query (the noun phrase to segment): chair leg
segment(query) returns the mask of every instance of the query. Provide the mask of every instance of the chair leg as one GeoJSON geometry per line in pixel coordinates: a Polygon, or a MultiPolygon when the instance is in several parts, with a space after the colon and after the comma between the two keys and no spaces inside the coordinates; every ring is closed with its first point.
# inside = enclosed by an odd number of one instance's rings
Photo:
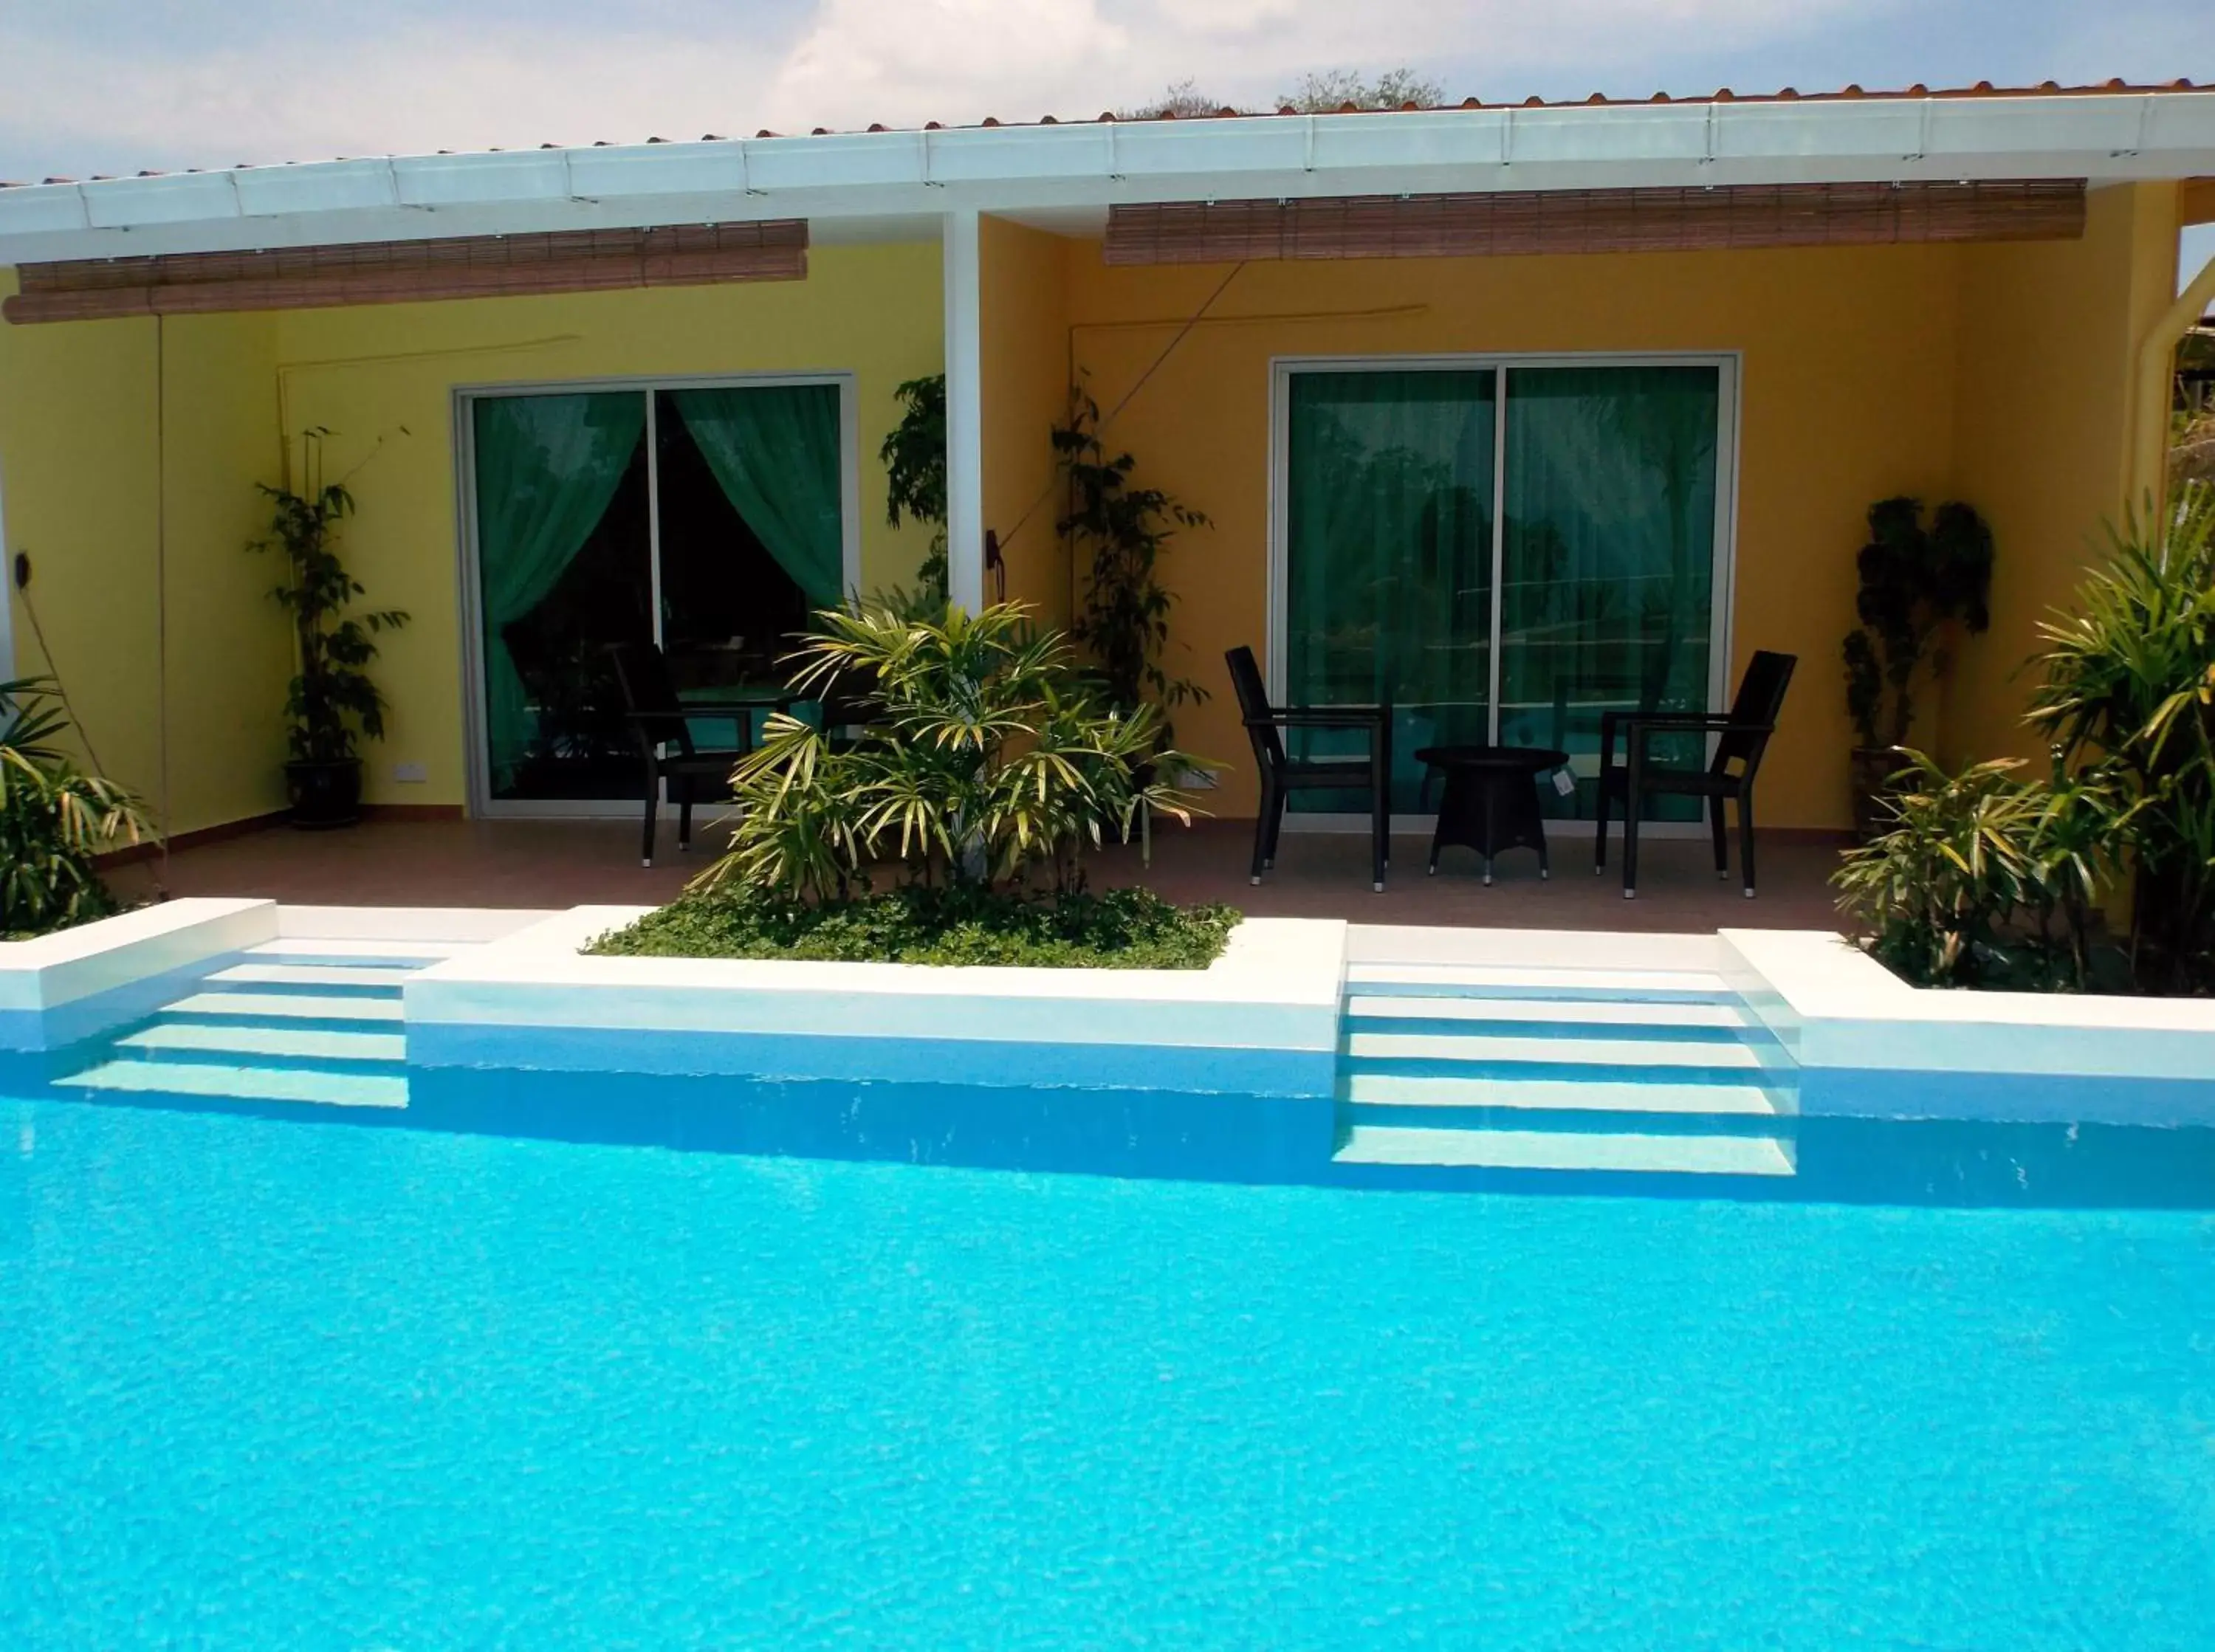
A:
{"type": "Polygon", "coordinates": [[[1605,868],[1607,834],[1610,819],[1611,791],[1605,773],[1603,769],[1597,789],[1597,821],[1594,869],[1595,876],[1603,873],[1605,868]]]}
{"type": "Polygon", "coordinates": [[[1284,821],[1288,805],[1287,797],[1282,791],[1273,792],[1273,800],[1267,813],[1267,832],[1263,852],[1262,868],[1265,872],[1272,870],[1279,849],[1284,821]]]}
{"type": "Polygon", "coordinates": [[[1641,798],[1634,788],[1626,793],[1623,826],[1624,835],[1623,856],[1623,896],[1627,900],[1635,897],[1637,872],[1639,810],[1641,798]]]}
{"type": "Polygon", "coordinates": [[[1381,738],[1372,746],[1371,768],[1372,837],[1372,890],[1381,893],[1384,889],[1390,848],[1390,807],[1388,758],[1384,743],[1381,738]]]}
{"type": "Polygon", "coordinates": [[[1754,898],[1756,890],[1755,845],[1755,828],[1750,786],[1740,790],[1737,801],[1740,839],[1744,894],[1746,898],[1754,898]]]}
{"type": "Polygon", "coordinates": [[[1265,774],[1262,783],[1255,826],[1255,841],[1249,871],[1249,884],[1258,886],[1264,872],[1270,866],[1273,817],[1274,813],[1281,805],[1281,798],[1265,774]]]}
{"type": "Polygon", "coordinates": [[[680,854],[689,852],[693,802],[693,788],[690,778],[686,777],[682,784],[679,793],[679,806],[678,846],[680,854]]]}
{"type": "Polygon", "coordinates": [[[1715,872],[1719,878],[1727,878],[1727,839],[1723,797],[1718,794],[1708,798],[1715,872]]]}
{"type": "Polygon", "coordinates": [[[653,863],[660,775],[650,762],[646,768],[646,784],[644,788],[641,866],[650,869],[653,863]]]}

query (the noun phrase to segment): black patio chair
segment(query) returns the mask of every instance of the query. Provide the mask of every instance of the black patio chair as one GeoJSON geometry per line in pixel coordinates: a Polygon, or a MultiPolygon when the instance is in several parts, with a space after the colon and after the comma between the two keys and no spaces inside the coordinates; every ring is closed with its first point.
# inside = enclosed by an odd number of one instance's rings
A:
{"type": "Polygon", "coordinates": [[[650,641],[612,644],[609,650],[625,705],[626,716],[643,765],[643,820],[641,866],[653,866],[658,800],[665,780],[678,811],[679,852],[688,849],[694,802],[715,802],[729,798],[729,777],[737,762],[752,750],[752,716],[762,707],[758,702],[681,701],[662,651],[650,641]],[[688,719],[730,719],[736,725],[736,744],[704,750],[695,745],[688,719]]]}
{"type": "Polygon", "coordinates": [[[1647,798],[1665,795],[1704,798],[1710,823],[1717,876],[1727,877],[1727,841],[1724,817],[1726,800],[1737,804],[1744,894],[1751,899],[1756,892],[1753,785],[1796,664],[1796,656],[1760,650],[1752,655],[1729,711],[1725,713],[1608,712],[1602,715],[1595,873],[1604,871],[1611,801],[1620,798],[1624,805],[1623,895],[1631,899],[1635,894],[1639,816],[1647,798]],[[1669,731],[1718,735],[1714,757],[1703,769],[1666,766],[1653,762],[1648,749],[1653,736],[1669,731]],[[1618,765],[1614,760],[1616,730],[1625,731],[1625,762],[1618,765]]]}
{"type": "Polygon", "coordinates": [[[1371,795],[1373,888],[1383,892],[1389,860],[1392,709],[1389,704],[1273,707],[1252,650],[1242,646],[1227,652],[1226,661],[1259,771],[1261,791],[1250,877],[1255,885],[1273,865],[1289,792],[1295,790],[1366,789],[1371,795]],[[1294,759],[1288,755],[1279,731],[1287,729],[1347,729],[1365,732],[1368,750],[1364,755],[1294,759]]]}

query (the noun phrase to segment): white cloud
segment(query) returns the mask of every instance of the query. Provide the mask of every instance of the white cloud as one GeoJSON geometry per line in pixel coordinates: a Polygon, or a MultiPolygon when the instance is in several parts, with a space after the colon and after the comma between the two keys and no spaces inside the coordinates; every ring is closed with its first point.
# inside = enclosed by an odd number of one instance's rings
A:
{"type": "MultiPolygon", "coordinates": [[[[427,21],[424,0],[359,0],[291,20],[279,0],[232,0],[243,21],[216,43],[180,26],[175,8],[146,6],[147,27],[134,32],[60,6],[0,0],[6,95],[0,101],[0,176],[409,151],[782,129],[1087,116],[1143,101],[1177,80],[1239,104],[1262,104],[1311,69],[1408,65],[1442,82],[1451,97],[1669,89],[1700,93],[1749,71],[1760,76],[1878,41],[1909,52],[1923,13],[1911,0],[802,0],[592,8],[587,0],[472,6],[468,24],[427,21]]],[[[1993,76],[2055,43],[2050,19],[1991,40],[1993,76]]],[[[2116,0],[2133,18],[2197,16],[2192,0],[2116,0]]]]}

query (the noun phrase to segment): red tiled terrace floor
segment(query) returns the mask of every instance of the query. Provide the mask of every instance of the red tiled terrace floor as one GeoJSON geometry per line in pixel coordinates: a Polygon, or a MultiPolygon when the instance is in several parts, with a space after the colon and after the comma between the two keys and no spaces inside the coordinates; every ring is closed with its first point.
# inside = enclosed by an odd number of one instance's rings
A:
{"type": "MultiPolygon", "coordinates": [[[[1259,889],[1247,883],[1251,823],[1221,820],[1157,832],[1152,868],[1142,872],[1135,848],[1112,848],[1088,862],[1097,886],[1143,882],[1174,901],[1224,901],[1257,915],[1329,916],[1370,923],[1708,933],[1722,927],[1832,928],[1838,926],[1827,880],[1843,839],[1819,834],[1764,833],[1760,846],[1760,895],[1746,901],[1736,880],[1718,882],[1703,841],[1649,839],[1641,843],[1641,888],[1635,902],[1621,899],[1619,861],[1602,878],[1591,873],[1591,838],[1582,828],[1557,833],[1552,842],[1553,878],[1542,882],[1528,851],[1502,856],[1493,888],[1482,887],[1474,855],[1450,849],[1437,877],[1425,877],[1426,838],[1396,836],[1393,872],[1384,894],[1370,890],[1365,837],[1286,832],[1276,869],[1259,889]]],[[[302,833],[279,828],[177,851],[168,862],[120,867],[110,878],[125,896],[152,894],[158,874],[171,895],[258,896],[308,904],[553,908],[592,903],[655,904],[672,897],[720,845],[720,833],[702,831],[690,854],[678,855],[666,835],[653,869],[638,866],[635,821],[369,823],[347,832],[302,833]]]]}

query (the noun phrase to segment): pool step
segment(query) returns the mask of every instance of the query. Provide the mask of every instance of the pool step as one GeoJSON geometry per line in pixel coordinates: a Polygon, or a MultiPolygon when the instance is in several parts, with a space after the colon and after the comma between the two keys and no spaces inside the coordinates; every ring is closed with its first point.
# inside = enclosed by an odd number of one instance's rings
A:
{"type": "Polygon", "coordinates": [[[175,1104],[288,1103],[344,1109],[405,1108],[408,1097],[402,987],[410,976],[458,950],[447,943],[347,942],[320,939],[273,942],[215,964],[192,990],[160,1008],[149,1021],[115,1037],[96,1062],[58,1082],[88,1095],[166,1099],[175,1104]]]}
{"type": "Polygon", "coordinates": [[[232,966],[213,973],[206,979],[216,983],[264,984],[398,990],[416,969],[384,964],[248,963],[232,966]]]}
{"type": "Polygon", "coordinates": [[[1433,1173],[1452,1171],[1788,1178],[1796,1174],[1794,1076],[1789,1059],[1717,973],[1697,969],[1550,967],[1367,960],[1350,965],[1341,1006],[1337,1164],[1433,1173]]]}
{"type": "Polygon", "coordinates": [[[401,1108],[408,1104],[408,1082],[404,1075],[334,1072],[310,1068],[206,1065],[117,1059],[57,1081],[61,1085],[94,1091],[251,1101],[295,1102],[341,1107],[401,1108]]]}
{"type": "Polygon", "coordinates": [[[330,1030],[293,1025],[219,1025],[165,1021],[117,1039],[118,1045],[152,1055],[186,1058],[235,1055],[342,1062],[405,1062],[405,1034],[330,1030]]]}
{"type": "Polygon", "coordinates": [[[1774,1137],[1461,1129],[1356,1124],[1348,1133],[1335,1160],[1348,1164],[1562,1172],[1789,1177],[1797,1173],[1790,1143],[1774,1137]]]}

